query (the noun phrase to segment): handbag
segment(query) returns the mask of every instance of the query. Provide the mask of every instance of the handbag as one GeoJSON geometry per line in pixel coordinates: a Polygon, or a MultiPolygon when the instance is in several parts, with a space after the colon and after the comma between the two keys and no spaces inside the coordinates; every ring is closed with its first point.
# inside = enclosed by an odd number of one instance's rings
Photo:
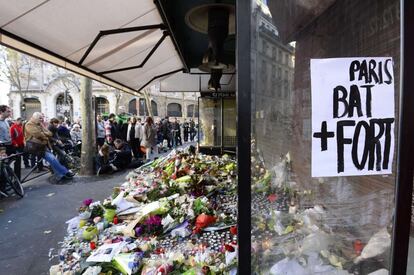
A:
{"type": "Polygon", "coordinates": [[[26,143],[24,150],[24,152],[38,156],[44,157],[46,150],[46,145],[44,144],[38,143],[31,140],[27,140],[26,143]]]}

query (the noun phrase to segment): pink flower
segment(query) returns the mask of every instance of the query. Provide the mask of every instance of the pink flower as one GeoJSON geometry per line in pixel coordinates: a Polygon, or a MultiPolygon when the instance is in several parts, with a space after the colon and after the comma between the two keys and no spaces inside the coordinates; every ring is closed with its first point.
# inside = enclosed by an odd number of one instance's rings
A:
{"type": "Polygon", "coordinates": [[[89,198],[87,200],[86,198],[83,202],[83,205],[88,206],[93,202],[93,199],[89,198]]]}
{"type": "Polygon", "coordinates": [[[162,221],[161,217],[157,215],[152,216],[148,217],[146,221],[145,222],[146,225],[153,225],[157,226],[161,225],[161,221],[162,221]]]}

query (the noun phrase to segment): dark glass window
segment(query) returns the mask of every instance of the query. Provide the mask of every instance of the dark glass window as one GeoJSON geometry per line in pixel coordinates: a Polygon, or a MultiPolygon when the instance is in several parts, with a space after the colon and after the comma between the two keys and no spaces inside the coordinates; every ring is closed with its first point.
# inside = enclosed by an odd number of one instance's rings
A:
{"type": "Polygon", "coordinates": [[[182,109],[180,104],[176,103],[171,103],[167,105],[167,115],[170,117],[182,117],[182,109]]]}

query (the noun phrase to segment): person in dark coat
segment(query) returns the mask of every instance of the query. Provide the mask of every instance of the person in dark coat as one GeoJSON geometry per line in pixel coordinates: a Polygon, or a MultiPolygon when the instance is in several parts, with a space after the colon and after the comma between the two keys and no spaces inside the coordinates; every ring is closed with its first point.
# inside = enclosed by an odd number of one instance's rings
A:
{"type": "Polygon", "coordinates": [[[182,145],[181,138],[181,133],[180,126],[179,122],[177,118],[176,117],[174,121],[171,125],[171,130],[173,138],[173,146],[175,147],[181,145],[182,145]]]}
{"type": "Polygon", "coordinates": [[[108,120],[105,125],[105,134],[107,143],[112,145],[114,141],[118,136],[118,129],[117,124],[115,120],[116,117],[115,114],[110,114],[108,120]]]}
{"type": "Polygon", "coordinates": [[[188,141],[189,129],[189,124],[185,118],[182,126],[183,128],[183,132],[184,138],[183,136],[184,142],[186,142],[188,141]]]}
{"type": "Polygon", "coordinates": [[[194,140],[195,134],[196,136],[196,130],[195,123],[191,118],[189,124],[189,125],[190,141],[193,142],[194,140]]]}
{"type": "Polygon", "coordinates": [[[111,158],[110,163],[116,168],[112,167],[115,171],[117,171],[122,170],[128,167],[131,162],[132,158],[132,154],[131,149],[128,145],[128,144],[123,141],[117,138],[114,142],[114,150],[111,155],[111,158]]]}
{"type": "Polygon", "coordinates": [[[171,132],[171,126],[169,121],[169,117],[168,116],[162,121],[161,128],[161,132],[163,136],[163,140],[167,140],[168,144],[169,149],[170,148],[172,147],[171,132]]]}
{"type": "Polygon", "coordinates": [[[122,140],[123,141],[127,141],[127,136],[128,124],[122,122],[124,121],[120,120],[117,125],[117,128],[118,134],[117,138],[122,140]]]}
{"type": "Polygon", "coordinates": [[[114,142],[114,149],[111,153],[110,151],[108,156],[107,150],[109,146],[105,143],[101,148],[97,158],[97,165],[98,169],[97,171],[97,175],[119,171],[120,171],[129,167],[131,163],[132,159],[132,153],[130,147],[123,141],[117,138],[114,142]]]}
{"type": "Polygon", "coordinates": [[[134,158],[138,158],[139,156],[140,139],[136,137],[139,135],[136,132],[137,121],[135,117],[130,117],[128,121],[127,133],[126,140],[128,143],[132,151],[133,156],[134,158]]]}
{"type": "Polygon", "coordinates": [[[72,140],[71,139],[70,131],[66,123],[64,122],[62,122],[57,128],[57,134],[59,138],[63,143],[66,143],[72,140]]]}

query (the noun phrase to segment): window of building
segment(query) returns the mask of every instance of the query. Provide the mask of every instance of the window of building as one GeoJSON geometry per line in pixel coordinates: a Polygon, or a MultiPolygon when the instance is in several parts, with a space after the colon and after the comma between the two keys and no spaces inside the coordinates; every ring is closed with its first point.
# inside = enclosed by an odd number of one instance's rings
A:
{"type": "MultiPolygon", "coordinates": [[[[149,114],[147,106],[146,101],[144,98],[140,98],[139,101],[139,116],[148,116],[149,114]]],[[[151,100],[151,105],[152,115],[154,116],[158,116],[158,110],[157,103],[153,100],[151,100]]]]}
{"type": "Polygon", "coordinates": [[[129,101],[128,107],[128,111],[131,115],[132,114],[136,115],[137,113],[137,100],[135,99],[133,99],[129,101]]]}
{"type": "Polygon", "coordinates": [[[102,97],[96,97],[96,113],[99,114],[109,114],[109,102],[106,98],[102,97]]]}
{"type": "Polygon", "coordinates": [[[172,117],[182,117],[182,108],[180,104],[176,103],[171,103],[167,105],[167,116],[172,117]]]}
{"type": "Polygon", "coordinates": [[[146,105],[146,103],[144,98],[140,98],[139,101],[139,116],[144,116],[148,115],[148,111],[146,105]]]}
{"type": "Polygon", "coordinates": [[[187,106],[187,117],[193,117],[193,115],[196,117],[198,117],[199,113],[198,115],[198,106],[193,105],[195,104],[191,104],[187,106]],[[195,114],[193,113],[194,111],[194,106],[195,108],[195,114]]]}
{"type": "Polygon", "coordinates": [[[72,120],[73,116],[73,101],[72,97],[67,93],[69,92],[66,92],[59,95],[56,100],[56,116],[61,117],[65,117],[70,119],[68,120],[72,120]]]}
{"type": "Polygon", "coordinates": [[[26,98],[23,100],[24,106],[24,110],[22,110],[22,117],[26,119],[30,119],[34,112],[41,112],[41,102],[36,98],[26,98]]]}
{"type": "Polygon", "coordinates": [[[158,110],[157,103],[155,101],[151,100],[151,107],[153,115],[154,116],[158,116],[158,110]]]}

